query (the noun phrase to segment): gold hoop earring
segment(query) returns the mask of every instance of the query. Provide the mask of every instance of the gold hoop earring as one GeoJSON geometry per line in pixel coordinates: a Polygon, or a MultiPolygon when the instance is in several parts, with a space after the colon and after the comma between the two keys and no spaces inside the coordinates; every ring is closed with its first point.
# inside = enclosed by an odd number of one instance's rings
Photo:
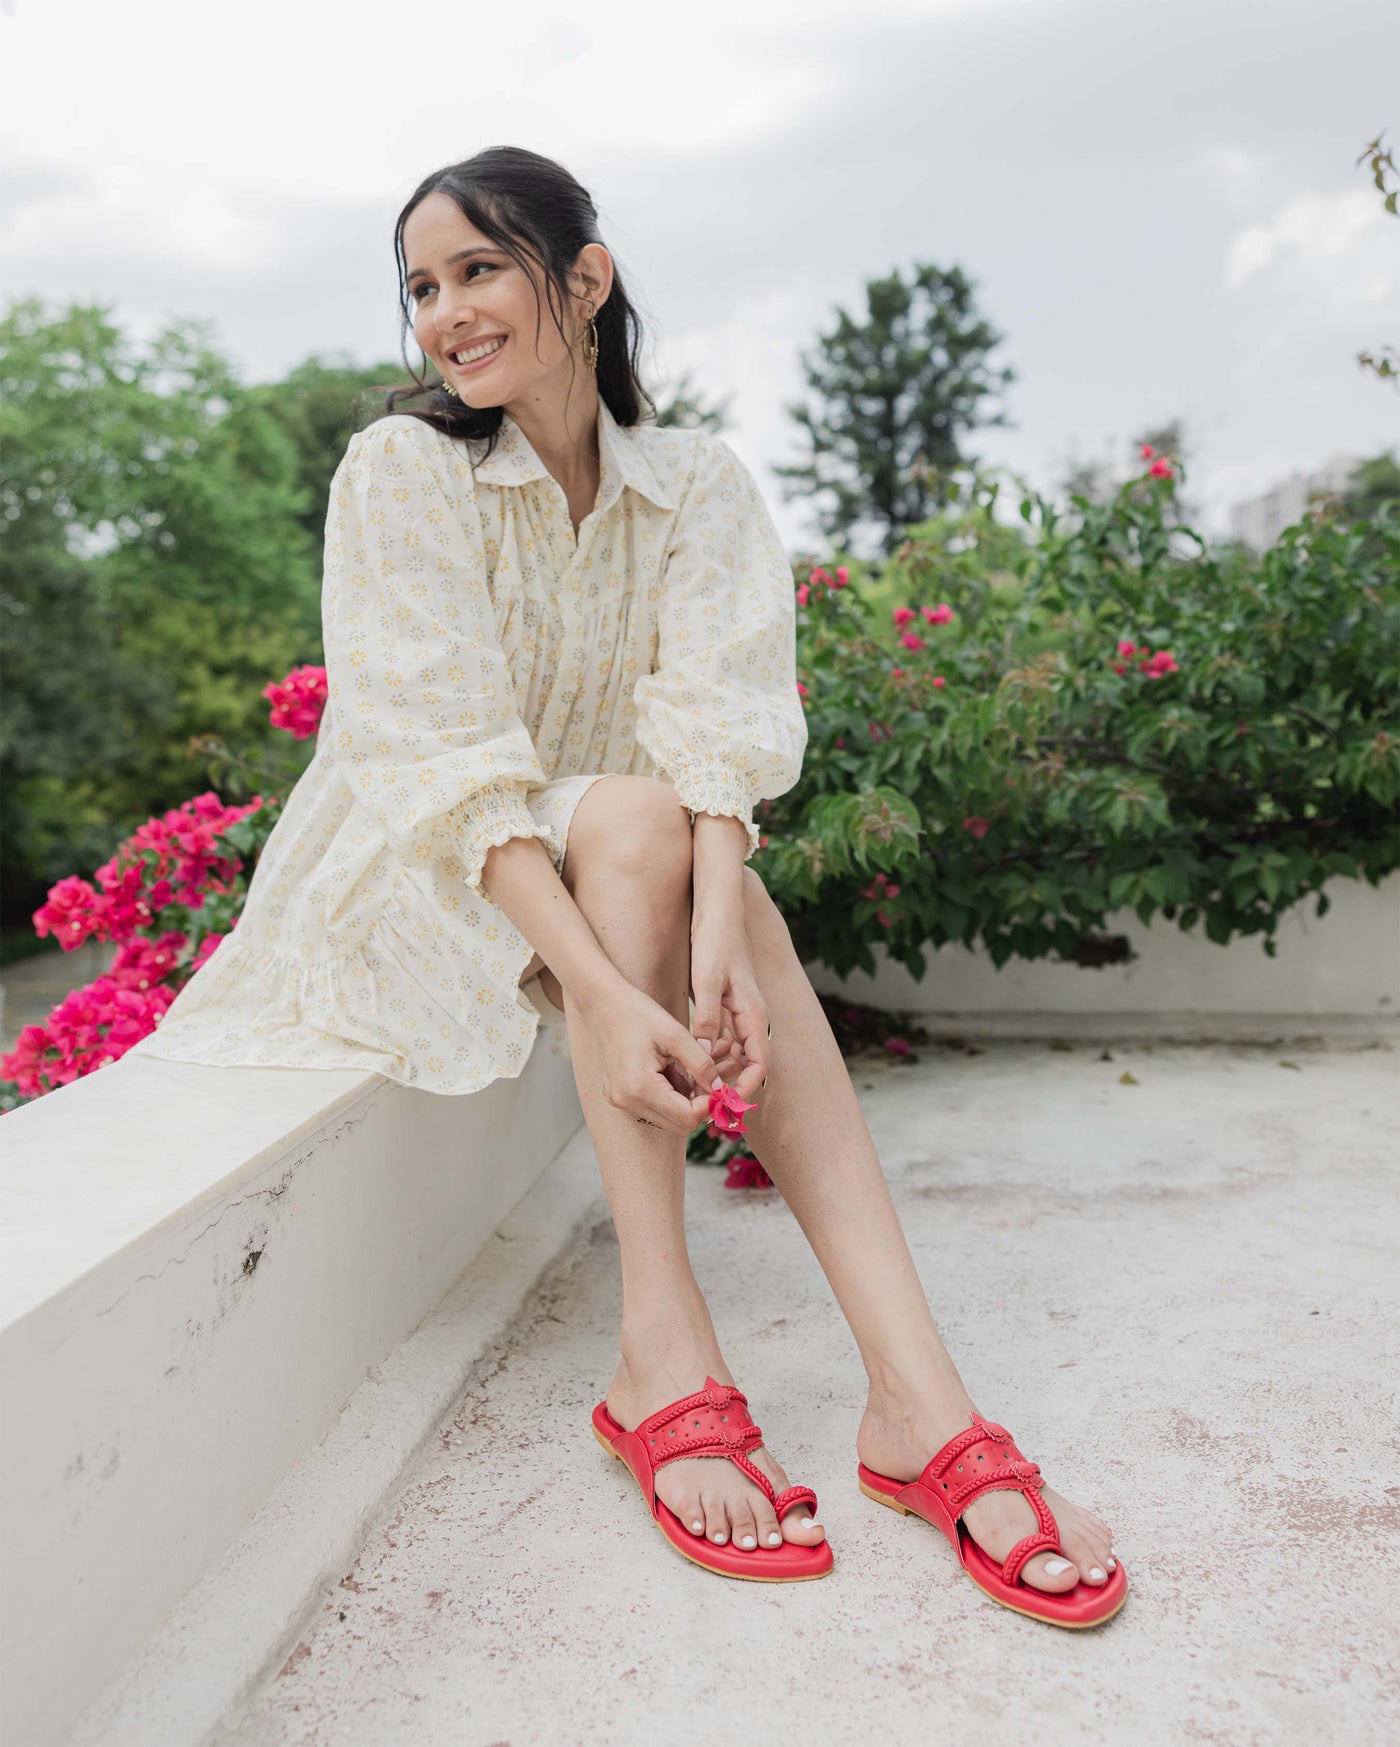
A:
{"type": "Polygon", "coordinates": [[[440,386],[447,395],[456,398],[457,392],[453,386],[444,380],[440,386]]]}
{"type": "Polygon", "coordinates": [[[595,319],[590,316],[588,325],[589,333],[584,346],[584,360],[590,372],[596,372],[599,350],[598,338],[595,319]]]}

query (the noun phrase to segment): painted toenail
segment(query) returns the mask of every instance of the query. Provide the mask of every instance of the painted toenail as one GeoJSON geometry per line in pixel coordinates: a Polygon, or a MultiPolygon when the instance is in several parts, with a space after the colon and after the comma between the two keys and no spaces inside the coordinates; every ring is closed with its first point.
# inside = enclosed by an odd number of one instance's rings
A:
{"type": "Polygon", "coordinates": [[[747,1550],[755,1548],[757,1543],[755,1537],[751,1536],[743,1536],[741,1543],[742,1547],[747,1550]]]}
{"type": "Polygon", "coordinates": [[[700,1521],[695,1521],[692,1525],[692,1529],[694,1533],[699,1534],[703,1532],[703,1523],[700,1521]]]}
{"type": "Polygon", "coordinates": [[[804,1530],[809,1530],[815,1526],[814,1518],[809,1517],[805,1517],[800,1520],[800,1525],[804,1530]]]}
{"type": "Polygon", "coordinates": [[[1116,1559],[1110,1556],[1107,1560],[1109,1571],[1116,1569],[1116,1559]]]}
{"type": "Polygon", "coordinates": [[[1092,1581],[1101,1582],[1105,1580],[1105,1572],[1100,1568],[1094,1567],[1089,1571],[1089,1576],[1092,1581]]]}
{"type": "Polygon", "coordinates": [[[767,1538],[769,1546],[777,1546],[781,1544],[783,1538],[780,1532],[770,1532],[767,1538]]]}
{"type": "Polygon", "coordinates": [[[712,1537],[713,1541],[718,1544],[722,1544],[726,1539],[726,1534],[723,1532],[717,1532],[712,1537]]]}
{"type": "Polygon", "coordinates": [[[1049,1559],[1044,1568],[1046,1576],[1057,1576],[1071,1568],[1071,1562],[1067,1560],[1058,1558],[1049,1559]]]}

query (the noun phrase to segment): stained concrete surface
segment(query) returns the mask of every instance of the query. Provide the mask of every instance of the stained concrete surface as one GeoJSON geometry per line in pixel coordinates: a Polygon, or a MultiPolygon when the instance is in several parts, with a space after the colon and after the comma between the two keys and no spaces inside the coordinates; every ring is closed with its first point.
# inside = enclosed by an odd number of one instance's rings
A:
{"type": "Polygon", "coordinates": [[[661,1539],[628,1475],[593,1443],[587,1420],[613,1365],[619,1290],[612,1228],[597,1227],[541,1293],[496,1371],[464,1398],[283,1665],[222,1736],[219,1747],[479,1747],[566,1743],[905,1743],[1366,1744],[1398,1738],[1400,1478],[1394,1456],[1399,1146],[1395,1049],[1285,1047],[1096,1049],[993,1045],[980,1055],[930,1049],[916,1065],[853,1063],[853,1074],[942,1327],[983,1411],[1006,1422],[1056,1486],[1112,1522],[1132,1586],[1125,1612],[1095,1632],[1062,1632],[995,1608],[960,1573],[937,1531],[869,1504],[855,1489],[853,1441],[863,1392],[859,1362],[813,1258],[776,1194],[724,1191],[720,1170],[690,1169],[692,1248],[732,1367],[789,1476],[814,1484],[838,1563],[826,1580],[788,1587],[731,1583],[687,1564],[661,1539]]]}

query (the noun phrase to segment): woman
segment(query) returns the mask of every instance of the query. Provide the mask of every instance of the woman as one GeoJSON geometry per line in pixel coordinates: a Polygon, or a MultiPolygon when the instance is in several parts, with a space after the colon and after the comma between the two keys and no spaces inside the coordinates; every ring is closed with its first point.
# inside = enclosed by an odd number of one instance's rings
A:
{"type": "Polygon", "coordinates": [[[745,1409],[687,1257],[683,1213],[685,1141],[727,1084],[746,1102],[754,1146],[811,1243],[859,1345],[870,1387],[856,1442],[862,1491],[941,1526],[973,1581],[1006,1606],[1064,1625],[1090,1625],[1118,1610],[1127,1588],[1105,1524],[1048,1489],[1001,1428],[978,1417],[935,1327],[842,1057],[778,912],[748,861],[758,844],[752,806],[797,782],[807,737],[795,681],[793,574],[754,480],[721,437],[640,422],[639,325],[587,192],[555,162],[518,148],[495,148],[427,177],[399,216],[395,240],[406,324],[440,378],[427,411],[391,414],[354,438],[336,476],[328,522],[324,625],[330,695],[315,755],[264,849],[238,928],[186,987],[143,1050],[186,1060],[331,1067],[366,1065],[425,1089],[460,1094],[522,1070],[541,1018],[562,1025],[621,1246],[621,1362],[594,1419],[595,1436],[630,1466],[659,1525],[685,1556],[724,1575],[778,1581],[823,1576],[833,1565],[810,1488],[790,1486],[745,1409]]]}

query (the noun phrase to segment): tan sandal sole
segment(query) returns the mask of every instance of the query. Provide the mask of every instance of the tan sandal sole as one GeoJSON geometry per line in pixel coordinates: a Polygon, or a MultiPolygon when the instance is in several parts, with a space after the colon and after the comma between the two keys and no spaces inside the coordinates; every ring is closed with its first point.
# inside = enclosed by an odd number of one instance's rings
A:
{"type": "MultiPolygon", "coordinates": [[[[770,1583],[792,1583],[815,1580],[830,1575],[833,1566],[824,1571],[798,1576],[765,1576],[757,1573],[750,1575],[736,1572],[720,1571],[686,1552],[670,1539],[654,1514],[651,1519],[668,1546],[680,1556],[712,1574],[737,1580],[770,1583]]],[[[595,1425],[591,1425],[590,1429],[601,1448],[611,1457],[621,1462],[631,1479],[635,1479],[623,1458],[603,1436],[595,1425]]]]}
{"type": "MultiPolygon", "coordinates": [[[[958,1569],[979,1591],[983,1596],[1006,1609],[1037,1621],[1065,1629],[1082,1630],[1091,1629],[1104,1624],[1115,1616],[1127,1602],[1126,1592],[1116,1608],[1094,1621],[1069,1621],[1044,1615],[1025,1608],[1019,1608],[984,1589],[958,1560],[958,1569]]],[[[872,1501],[891,1509],[903,1516],[909,1516],[923,1523],[927,1520],[894,1499],[871,1488],[862,1480],[857,1483],[862,1494],[872,1501]]],[[[935,1524],[926,1524],[933,1529],[935,1524]]],[[[946,1542],[940,1531],[940,1538],[946,1542]]]]}

